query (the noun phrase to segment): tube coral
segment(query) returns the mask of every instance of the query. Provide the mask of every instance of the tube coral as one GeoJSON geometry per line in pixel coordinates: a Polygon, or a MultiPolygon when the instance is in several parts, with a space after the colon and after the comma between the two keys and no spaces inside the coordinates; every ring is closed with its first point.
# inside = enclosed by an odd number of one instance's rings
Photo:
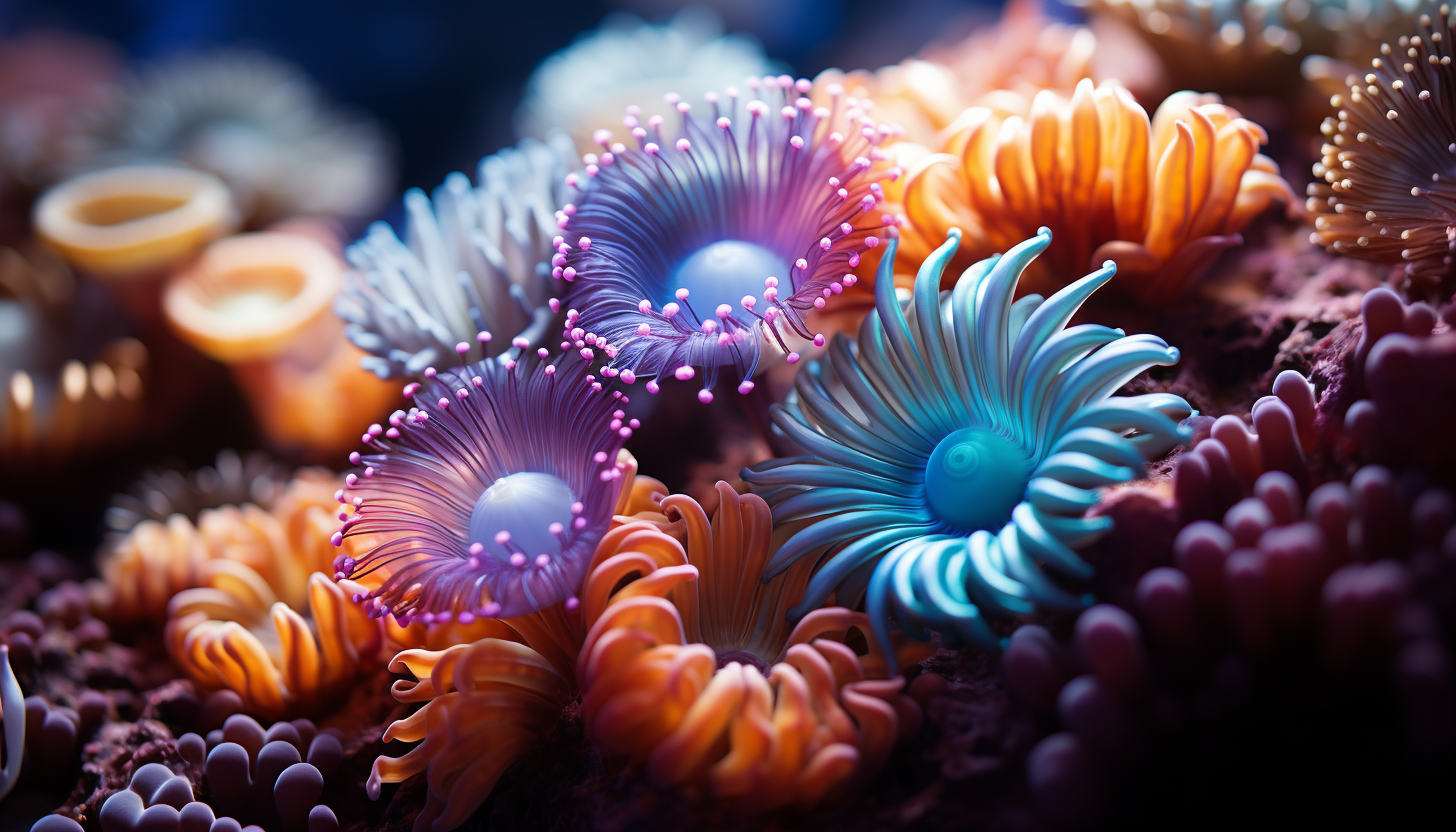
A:
{"type": "Polygon", "coordinates": [[[146,401],[149,353],[113,319],[113,301],[101,287],[76,282],[60,260],[43,252],[23,252],[0,247],[0,385],[0,470],[38,464],[54,465],[116,447],[133,439],[142,429],[146,401]]]}
{"type": "Polygon", "coordinates": [[[863,323],[857,343],[836,337],[828,358],[799,371],[795,398],[774,410],[773,423],[805,453],[745,469],[744,479],[774,507],[774,523],[807,521],[774,556],[765,575],[777,575],[808,556],[832,551],[790,615],[800,617],[829,598],[850,606],[863,595],[877,642],[887,645],[892,617],[908,635],[928,640],[927,628],[939,632],[944,643],[967,643],[990,650],[1000,643],[985,614],[1018,614],[1044,607],[1075,610],[1089,601],[1058,586],[1049,575],[1086,580],[1093,569],[1072,550],[1108,531],[1111,519],[1082,517],[1098,499],[1096,488],[1140,477],[1145,463],[1191,435],[1177,423],[1192,412],[1185,401],[1169,393],[1110,398],[1110,393],[1149,366],[1175,364],[1179,353],[1161,339],[1088,324],[1064,328],[1083,301],[1116,273],[1112,263],[1044,299],[1034,294],[1012,303],[1020,274],[1053,240],[1045,227],[1037,236],[968,270],[948,293],[940,292],[942,273],[960,245],[958,230],[921,266],[907,316],[890,278],[896,243],[892,240],[876,282],[876,312],[863,323]]]}
{"type": "Polygon", "coordinates": [[[330,106],[312,82],[289,65],[263,55],[240,51],[172,56],[128,80],[114,106],[101,114],[85,136],[86,167],[163,162],[179,163],[215,174],[227,182],[246,217],[254,227],[295,215],[367,216],[388,197],[393,176],[389,143],[376,123],[330,106]]]}
{"type": "Polygon", "coordinates": [[[582,34],[570,46],[547,57],[528,77],[514,121],[518,134],[545,138],[552,129],[565,129],[583,153],[592,150],[592,131],[631,104],[656,100],[673,91],[693,98],[743,80],[780,71],[780,67],[764,55],[762,48],[752,37],[737,33],[725,35],[723,22],[713,11],[697,6],[679,10],[666,24],[650,24],[628,14],[609,15],[596,30],[582,34]]]}
{"type": "Polygon", "coordinates": [[[753,99],[740,109],[738,90],[707,96],[707,117],[693,114],[691,105],[669,95],[682,120],[674,140],[655,116],[642,125],[634,109],[624,121],[638,147],[611,142],[609,131],[596,133],[604,153],[587,155],[586,178],[571,180],[582,192],[559,213],[562,230],[552,274],[566,282],[566,346],[608,356],[604,375],[632,384],[637,377],[650,378],[649,393],[668,375],[685,381],[702,372],[701,401],[710,401],[721,367],[730,367],[740,393],[748,393],[767,341],[775,342],[793,363],[798,357],[784,338],[824,340],[810,331],[806,317],[842,291],[863,253],[879,244],[878,228],[889,219],[875,213],[883,194],[879,180],[898,177],[876,147],[892,130],[869,119],[867,102],[845,96],[838,85],[820,91],[830,99],[830,107],[813,107],[811,82],[782,76],[748,82],[753,99]]]}
{"type": "Polygon", "coordinates": [[[901,194],[909,227],[903,230],[902,267],[913,271],[953,226],[967,231],[958,266],[1003,251],[1047,224],[1059,240],[1028,281],[1033,292],[1058,289],[1053,276],[1078,273],[1106,259],[1117,260],[1122,276],[1116,288],[1148,305],[1166,304],[1223,249],[1242,243],[1239,231],[1272,204],[1294,204],[1292,192],[1273,161],[1257,152],[1267,140],[1264,130],[1212,96],[1181,92],[1166,99],[1151,118],[1120,85],[1082,80],[1069,98],[1048,90],[1037,94],[1028,117],[999,115],[982,106],[963,112],[938,151],[910,167],[901,194]]]}
{"type": "Polygon", "coordinates": [[[210,245],[195,263],[168,281],[161,306],[168,322],[181,338],[211,357],[229,364],[270,440],[286,448],[302,448],[320,455],[344,451],[373,419],[384,411],[396,391],[360,368],[361,352],[343,340],[343,325],[329,312],[343,285],[343,262],[323,244],[299,233],[265,232],[233,236],[210,245]]]}
{"type": "MultiPolygon", "coordinates": [[[[376,760],[369,790],[428,770],[430,797],[414,828],[442,832],[460,825],[481,804],[506,768],[550,735],[564,706],[581,691],[588,733],[602,751],[645,764],[649,778],[660,787],[694,785],[746,812],[815,804],[876,772],[896,740],[919,729],[919,709],[900,692],[904,680],[887,678],[888,662],[876,649],[861,657],[843,643],[847,630],[867,627],[865,615],[838,608],[817,611],[791,630],[783,613],[802,592],[812,565],[807,562],[766,583],[758,579],[771,554],[771,515],[765,502],[718,484],[721,506],[711,521],[696,502],[679,494],[662,500],[671,526],[645,521],[624,522],[605,535],[596,549],[575,618],[575,640],[566,652],[522,628],[523,620],[496,622],[493,637],[441,651],[408,650],[395,659],[396,672],[411,671],[419,681],[397,681],[393,692],[399,701],[427,703],[414,715],[391,726],[385,739],[424,740],[402,758],[376,760]]],[[[924,654],[910,646],[900,655],[911,662],[924,654]]]]}
{"type": "Polygon", "coordinates": [[[588,372],[588,364],[569,354],[556,364],[542,356],[486,360],[451,371],[425,370],[425,381],[406,386],[413,408],[390,415],[388,428],[372,425],[364,440],[374,453],[350,456],[358,470],[348,476],[341,500],[356,510],[333,539],[336,545],[360,538],[369,551],[341,553],[335,562],[336,575],[369,586],[368,593],[355,598],[374,616],[392,615],[400,624],[520,616],[576,597],[591,552],[610,525],[623,480],[617,452],[633,429],[616,405],[622,394],[608,395],[588,372]]]}
{"type": "Polygon", "coordinates": [[[124,166],[79,175],[47,191],[36,204],[33,219],[37,234],[78,270],[108,280],[124,280],[153,275],[185,262],[208,243],[232,230],[237,222],[230,192],[220,180],[204,172],[173,167],[151,166],[124,166]]]}
{"type": "Polygon", "coordinates": [[[1456,152],[1456,105],[1447,92],[1453,81],[1451,40],[1456,32],[1449,5],[1441,5],[1439,21],[1420,15],[1421,35],[1401,37],[1394,48],[1386,43],[1362,80],[1353,78],[1348,94],[1331,98],[1338,115],[1325,119],[1320,131],[1327,137],[1313,171],[1317,180],[1308,186],[1308,209],[1316,218],[1311,240],[1337,253],[1401,266],[1417,292],[1450,295],[1456,219],[1456,193],[1449,184],[1456,152]]]}
{"type": "Polygon", "coordinates": [[[546,335],[552,313],[549,301],[554,286],[546,263],[554,252],[550,241],[556,233],[554,211],[569,199],[564,179],[575,161],[572,143],[560,131],[549,134],[544,143],[529,139],[480,161],[477,187],[462,174],[451,174],[434,193],[434,203],[418,188],[405,194],[407,217],[404,244],[386,223],[374,223],[366,237],[349,248],[348,288],[335,306],[353,343],[370,354],[361,364],[382,378],[416,376],[427,367],[448,360],[458,342],[472,343],[482,331],[507,337],[474,345],[465,358],[475,361],[538,342],[546,335]]]}

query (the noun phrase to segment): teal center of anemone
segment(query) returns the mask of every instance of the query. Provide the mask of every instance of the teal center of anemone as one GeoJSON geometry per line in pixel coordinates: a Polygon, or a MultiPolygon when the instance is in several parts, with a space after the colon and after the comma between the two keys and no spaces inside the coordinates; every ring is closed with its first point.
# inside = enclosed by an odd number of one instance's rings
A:
{"type": "Polygon", "coordinates": [[[765,289],[764,280],[769,277],[778,278],[780,297],[787,298],[792,292],[789,266],[779,255],[760,245],[738,240],[722,240],[702,247],[684,260],[674,273],[668,287],[669,296],[661,299],[663,303],[678,302],[675,293],[678,288],[688,289],[688,301],[701,318],[713,316],[718,305],[725,304],[737,310],[743,297],[748,296],[761,300],[765,289]]]}
{"type": "Polygon", "coordinates": [[[955,431],[940,441],[925,464],[925,487],[927,500],[937,519],[960,530],[999,529],[1008,519],[1012,510],[1022,499],[1029,477],[1029,463],[1024,453],[1015,443],[992,431],[981,427],[970,427],[955,431]]]}
{"type": "Polygon", "coordinates": [[[508,562],[513,554],[519,552],[533,560],[542,553],[554,557],[562,551],[561,537],[551,531],[552,524],[560,524],[563,531],[570,529],[574,515],[571,510],[576,498],[567,484],[555,476],[537,472],[519,472],[497,480],[480,495],[471,514],[469,530],[470,542],[484,545],[486,554],[508,562]],[[502,531],[510,533],[509,542],[497,542],[497,537],[502,531]]]}

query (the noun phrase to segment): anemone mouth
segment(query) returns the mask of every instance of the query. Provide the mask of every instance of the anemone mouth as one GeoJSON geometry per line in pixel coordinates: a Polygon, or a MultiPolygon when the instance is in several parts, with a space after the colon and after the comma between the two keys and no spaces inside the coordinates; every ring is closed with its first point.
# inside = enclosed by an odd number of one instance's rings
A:
{"type": "Polygon", "coordinates": [[[518,566],[524,565],[528,559],[537,561],[559,557],[563,549],[564,534],[582,507],[569,485],[554,475],[538,472],[519,472],[499,478],[481,493],[472,511],[469,523],[469,540],[483,547],[483,552],[498,560],[518,566]]]}
{"type": "Polygon", "coordinates": [[[1033,467],[1022,448],[1015,442],[991,430],[980,427],[969,427],[954,431],[937,444],[926,462],[924,484],[927,503],[936,518],[959,532],[1000,529],[1010,518],[1012,511],[1022,499],[1033,467]]]}
{"type": "MultiPolygon", "coordinates": [[[[749,298],[760,300],[769,283],[786,277],[792,270],[786,258],[766,247],[750,241],[734,239],[723,239],[703,246],[689,254],[673,272],[670,284],[685,290],[700,303],[706,302],[705,309],[717,309],[727,305],[730,309],[749,298]]],[[[675,296],[665,283],[658,300],[664,305],[671,302],[675,296]]]]}
{"type": "Polygon", "coordinates": [[[651,393],[665,375],[688,381],[702,372],[701,400],[709,402],[721,368],[730,367],[742,393],[749,393],[766,341],[777,343],[792,364],[799,357],[788,344],[795,337],[823,345],[823,336],[812,332],[806,317],[856,281],[851,272],[864,252],[879,245],[878,229],[895,221],[872,211],[885,198],[879,180],[900,175],[877,146],[892,131],[867,117],[868,105],[833,85],[827,89],[832,107],[813,107],[811,82],[783,77],[750,81],[750,91],[766,98],[741,104],[737,90],[707,96],[708,118],[693,116],[691,106],[670,95],[682,120],[676,136],[669,136],[659,116],[642,122],[633,108],[625,121],[636,147],[612,142],[608,131],[597,132],[603,153],[586,155],[586,177],[567,177],[580,194],[557,214],[564,235],[557,238],[552,275],[566,283],[563,301],[569,308],[562,347],[606,355],[603,374],[630,383],[643,376],[651,393]]]}

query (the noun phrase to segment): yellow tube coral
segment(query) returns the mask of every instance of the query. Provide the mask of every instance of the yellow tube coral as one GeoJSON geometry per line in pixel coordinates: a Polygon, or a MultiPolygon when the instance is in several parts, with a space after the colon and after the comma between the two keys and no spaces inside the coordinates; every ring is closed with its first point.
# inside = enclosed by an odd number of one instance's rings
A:
{"type": "Polygon", "coordinates": [[[36,204],[33,217],[37,233],[75,268],[107,280],[123,280],[151,275],[184,263],[209,242],[236,228],[236,213],[226,185],[210,174],[184,168],[160,166],[125,166],[80,175],[46,192],[36,204]]]}
{"type": "MultiPolygon", "coordinates": [[[[880,654],[858,655],[844,642],[848,630],[868,627],[865,615],[840,608],[816,610],[791,629],[784,613],[801,597],[813,565],[807,560],[764,584],[759,578],[773,551],[771,513],[763,500],[718,484],[721,506],[711,522],[696,501],[678,494],[660,501],[670,525],[648,519],[622,523],[607,533],[597,547],[574,614],[559,605],[520,619],[483,622],[484,639],[438,651],[410,650],[397,656],[391,669],[417,677],[395,683],[394,695],[400,702],[425,702],[423,709],[391,726],[384,738],[423,742],[403,757],[377,759],[367,789],[376,798],[382,785],[426,771],[430,795],[414,829],[444,832],[462,823],[481,804],[509,765],[546,739],[563,709],[580,692],[588,734],[601,751],[644,765],[650,781],[661,787],[693,787],[744,812],[815,804],[875,772],[897,739],[918,730],[920,713],[880,654]],[[577,633],[571,654],[539,643],[541,631],[577,633]],[[542,617],[557,619],[543,628],[542,617]]],[[[923,646],[912,646],[899,660],[912,663],[925,655],[923,646]]]]}
{"type": "Polygon", "coordinates": [[[164,292],[162,307],[168,322],[181,338],[210,357],[229,364],[268,437],[279,446],[325,455],[346,451],[399,394],[397,389],[358,367],[362,353],[344,339],[343,325],[330,310],[343,285],[343,263],[337,253],[303,233],[264,232],[232,236],[210,246],[194,265],[172,278],[164,292]]]}
{"type": "Polygon", "coordinates": [[[1115,286],[1149,306],[1167,303],[1223,249],[1243,242],[1238,232],[1272,204],[1299,208],[1275,163],[1257,151],[1267,140],[1264,130],[1212,96],[1185,92],[1168,97],[1151,118],[1126,90],[1112,82],[1096,86],[1084,79],[1069,99],[1051,90],[1038,93],[1027,117],[1003,116],[981,106],[963,112],[936,153],[923,152],[898,191],[908,223],[899,252],[899,267],[911,273],[955,226],[965,232],[956,263],[963,267],[1007,249],[1046,226],[1056,242],[1028,271],[1022,282],[1030,291],[1046,293],[1060,287],[1053,276],[1079,274],[1110,258],[1119,265],[1115,286]]]}

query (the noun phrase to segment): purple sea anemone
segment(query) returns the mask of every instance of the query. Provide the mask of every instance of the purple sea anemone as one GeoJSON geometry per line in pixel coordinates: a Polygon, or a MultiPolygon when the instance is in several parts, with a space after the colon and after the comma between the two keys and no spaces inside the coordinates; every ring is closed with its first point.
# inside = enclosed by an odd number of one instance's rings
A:
{"type": "Polygon", "coordinates": [[[372,548],[354,558],[345,552],[336,559],[337,578],[360,582],[368,591],[355,596],[377,615],[393,614],[403,626],[417,618],[425,624],[523,615],[564,600],[571,607],[596,544],[611,522],[623,479],[617,453],[637,423],[625,424],[620,391],[609,395],[573,354],[553,364],[540,354],[520,359],[490,359],[449,371],[425,370],[425,381],[404,388],[414,407],[391,415],[388,427],[372,426],[363,440],[375,453],[350,455],[356,467],[339,497],[357,509],[333,540],[355,539],[372,548]]]}
{"type": "Polygon", "coordinates": [[[848,96],[835,84],[820,91],[830,106],[814,107],[812,82],[781,76],[748,81],[749,101],[741,104],[738,89],[706,95],[706,116],[672,94],[666,98],[682,117],[675,137],[659,115],[642,120],[636,107],[623,119],[637,147],[614,142],[606,129],[595,135],[604,152],[585,156],[585,175],[568,179],[581,190],[578,200],[562,208],[553,275],[565,282],[566,346],[608,357],[603,374],[630,383],[646,377],[650,393],[666,375],[686,381],[702,372],[701,401],[711,401],[720,368],[731,365],[740,392],[747,393],[768,341],[797,361],[791,341],[796,337],[822,346],[824,336],[813,333],[807,316],[856,280],[850,273],[865,252],[879,245],[879,228],[894,221],[874,211],[884,198],[879,180],[899,176],[876,146],[894,130],[869,118],[870,103],[848,96]]]}

